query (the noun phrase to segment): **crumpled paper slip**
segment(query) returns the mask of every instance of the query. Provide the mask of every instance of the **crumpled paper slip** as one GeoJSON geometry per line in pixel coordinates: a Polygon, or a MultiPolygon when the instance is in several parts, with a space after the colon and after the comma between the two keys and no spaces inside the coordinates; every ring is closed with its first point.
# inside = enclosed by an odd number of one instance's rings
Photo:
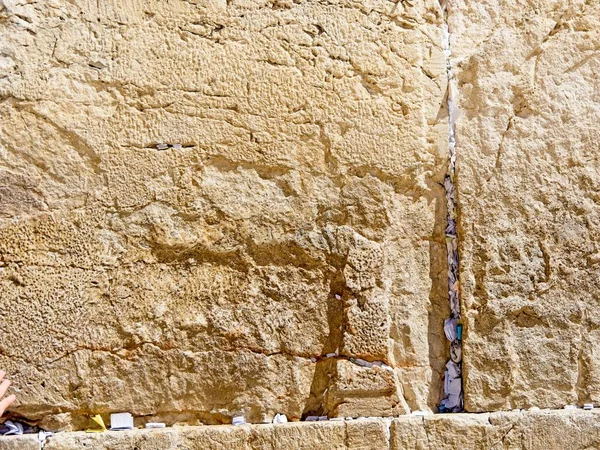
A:
{"type": "Polygon", "coordinates": [[[446,175],[444,179],[444,185],[446,192],[451,192],[454,188],[449,175],[446,175]]]}
{"type": "Polygon", "coordinates": [[[454,219],[449,219],[446,227],[445,232],[446,237],[448,237],[453,238],[457,236],[456,223],[454,219]]]}
{"type": "Polygon", "coordinates": [[[284,414],[278,414],[280,413],[276,414],[273,420],[273,423],[276,424],[280,424],[287,423],[288,421],[287,416],[284,414]]]}
{"type": "Polygon", "coordinates": [[[448,377],[450,390],[449,388],[448,393],[451,394],[458,394],[462,389],[459,383],[458,387],[452,382],[455,380],[459,380],[462,376],[462,370],[459,364],[449,360],[446,364],[446,369],[448,372],[448,377]]]}
{"type": "Polygon", "coordinates": [[[460,342],[456,340],[452,342],[450,352],[450,360],[456,363],[460,363],[462,359],[462,348],[460,342]]]}
{"type": "Polygon", "coordinates": [[[373,364],[372,363],[362,359],[358,358],[350,358],[350,360],[351,362],[360,366],[369,368],[373,367],[373,364]]]}
{"type": "MultiPolygon", "coordinates": [[[[454,245],[452,245],[452,250],[448,255],[448,269],[458,273],[458,255],[457,251],[454,250],[454,245]]],[[[456,240],[456,238],[454,235],[453,239],[456,240]]]]}
{"type": "Polygon", "coordinates": [[[6,436],[11,435],[20,435],[24,434],[24,428],[22,424],[18,422],[10,421],[12,420],[8,420],[2,424],[2,430],[0,433],[1,434],[6,436]]]}
{"type": "Polygon", "coordinates": [[[455,290],[454,287],[457,280],[455,273],[451,270],[448,274],[448,286],[449,290],[455,290]]]}
{"type": "Polygon", "coordinates": [[[440,403],[440,405],[449,410],[454,410],[458,408],[462,408],[462,395],[460,394],[450,394],[450,395],[440,403]]]}
{"type": "Polygon", "coordinates": [[[461,116],[462,114],[458,107],[456,106],[452,100],[448,100],[448,104],[450,117],[450,125],[453,127],[456,122],[461,116]]]}
{"type": "Polygon", "coordinates": [[[454,318],[459,319],[461,318],[461,314],[459,300],[457,291],[449,291],[450,305],[452,316],[454,318]]]}
{"type": "Polygon", "coordinates": [[[93,429],[86,429],[86,432],[91,433],[99,433],[103,432],[107,429],[101,416],[99,414],[92,417],[90,418],[101,428],[93,429]]]}
{"type": "Polygon", "coordinates": [[[453,318],[449,318],[451,319],[446,319],[444,323],[444,331],[447,338],[450,342],[452,342],[458,338],[457,328],[458,324],[458,320],[457,320],[453,318]]]}
{"type": "Polygon", "coordinates": [[[39,431],[45,431],[34,425],[31,425],[14,420],[8,420],[0,425],[0,435],[4,436],[30,434],[38,434],[39,431]]]}
{"type": "Polygon", "coordinates": [[[452,361],[448,361],[446,365],[445,380],[444,388],[446,394],[457,394],[461,392],[462,388],[461,383],[455,383],[456,380],[460,381],[461,379],[462,371],[460,365],[452,361]]]}
{"type": "Polygon", "coordinates": [[[232,425],[237,425],[235,426],[247,424],[246,423],[245,418],[244,416],[234,416],[232,419],[232,425]]]}
{"type": "Polygon", "coordinates": [[[458,89],[454,80],[451,79],[448,84],[448,89],[449,101],[456,101],[458,98],[458,89]]]}
{"type": "Polygon", "coordinates": [[[453,274],[456,280],[457,278],[458,280],[458,262],[456,258],[456,255],[452,254],[448,256],[448,265],[449,273],[453,274]]]}
{"type": "Polygon", "coordinates": [[[53,435],[55,434],[53,432],[43,431],[45,430],[40,430],[38,433],[38,440],[43,446],[47,438],[54,436],[53,435]]]}
{"type": "Polygon", "coordinates": [[[454,411],[462,409],[462,378],[461,380],[462,371],[460,365],[452,361],[447,361],[444,382],[444,389],[445,397],[440,404],[441,409],[449,411],[454,411]]]}
{"type": "Polygon", "coordinates": [[[393,371],[393,368],[382,361],[376,361],[372,363],[373,367],[379,367],[385,370],[392,371],[393,371]]]}

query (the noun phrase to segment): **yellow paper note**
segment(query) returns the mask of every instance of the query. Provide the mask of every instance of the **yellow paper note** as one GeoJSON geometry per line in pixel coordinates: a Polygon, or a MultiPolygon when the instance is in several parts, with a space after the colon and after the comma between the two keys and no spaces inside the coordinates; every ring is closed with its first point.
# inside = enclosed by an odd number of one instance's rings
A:
{"type": "Polygon", "coordinates": [[[86,432],[91,433],[100,433],[106,431],[106,427],[101,416],[99,414],[91,417],[91,419],[101,428],[95,429],[86,429],[86,432]]]}

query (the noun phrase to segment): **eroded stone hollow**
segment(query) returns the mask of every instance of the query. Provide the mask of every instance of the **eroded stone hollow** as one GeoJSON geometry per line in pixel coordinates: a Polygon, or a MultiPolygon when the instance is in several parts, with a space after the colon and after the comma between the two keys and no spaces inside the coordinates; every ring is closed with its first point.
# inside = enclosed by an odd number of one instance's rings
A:
{"type": "Polygon", "coordinates": [[[436,0],[411,2],[235,1],[58,1],[1,4],[0,142],[2,187],[0,192],[1,318],[0,367],[6,368],[20,394],[12,414],[50,428],[85,428],[88,414],[127,411],[146,421],[228,423],[235,414],[244,414],[249,422],[262,422],[281,412],[294,421],[309,413],[336,416],[390,416],[418,409],[434,409],[440,400],[442,375],[448,352],[441,324],[448,315],[443,178],[447,168],[447,122],[442,113],[446,82],[440,7],[436,0]],[[381,361],[393,368],[359,366],[349,360],[381,361]]]}

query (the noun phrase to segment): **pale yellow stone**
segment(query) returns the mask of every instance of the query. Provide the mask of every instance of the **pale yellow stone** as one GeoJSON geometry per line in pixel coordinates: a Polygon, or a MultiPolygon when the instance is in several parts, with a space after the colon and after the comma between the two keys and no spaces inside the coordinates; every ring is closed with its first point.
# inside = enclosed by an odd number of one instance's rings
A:
{"type": "Polygon", "coordinates": [[[0,2],[0,309],[3,313],[0,367],[6,369],[20,395],[12,412],[52,429],[82,429],[88,426],[88,414],[122,411],[171,423],[229,423],[233,415],[244,414],[249,422],[261,423],[282,412],[295,421],[307,414],[323,412],[328,389],[358,399],[382,380],[348,386],[321,357],[331,352],[385,362],[397,369],[377,401],[357,402],[350,415],[396,414],[412,408],[435,408],[440,396],[440,376],[447,354],[440,326],[447,313],[443,256],[444,200],[441,186],[447,158],[446,122],[438,117],[445,90],[445,68],[441,45],[441,14],[437,0],[403,2],[343,0],[339,2],[236,0],[163,1],[159,0],[56,0],[34,3],[0,2]]]}
{"type": "Polygon", "coordinates": [[[403,395],[402,387],[399,382],[396,371],[388,370],[378,367],[362,367],[345,360],[337,361],[330,386],[324,397],[324,412],[333,417],[342,417],[395,416],[410,412],[403,395]]]}
{"type": "Polygon", "coordinates": [[[60,433],[46,442],[45,450],[65,450],[84,447],[91,450],[101,450],[108,448],[115,450],[125,450],[137,447],[141,450],[165,450],[183,448],[189,449],[248,450],[263,450],[290,448],[308,450],[317,448],[346,449],[364,449],[365,439],[360,439],[355,445],[347,446],[348,440],[345,422],[314,422],[312,423],[291,423],[280,426],[267,425],[179,427],[155,430],[141,430],[117,432],[108,432],[100,434],[72,433],[60,433]]]}
{"type": "Polygon", "coordinates": [[[346,447],[358,450],[370,450],[387,449],[389,448],[391,420],[364,420],[360,420],[350,421],[346,422],[346,439],[345,443],[346,447]]]}
{"type": "Polygon", "coordinates": [[[465,405],[468,411],[485,411],[535,406],[559,408],[569,403],[600,402],[598,348],[600,341],[598,299],[600,272],[596,256],[600,248],[600,177],[598,124],[600,120],[600,60],[597,56],[599,38],[600,3],[582,1],[507,2],[468,0],[449,3],[454,70],[460,91],[459,106],[463,113],[456,126],[460,220],[461,281],[465,326],[464,371],[465,405]]]}
{"type": "Polygon", "coordinates": [[[600,447],[600,434],[598,425],[600,416],[597,412],[550,410],[535,412],[499,412],[487,414],[457,414],[420,417],[407,417],[392,420],[390,450],[431,450],[435,449],[444,450],[462,449],[467,450],[550,450],[559,449],[582,450],[600,447]]]}
{"type": "Polygon", "coordinates": [[[7,436],[0,437],[0,450],[40,450],[39,440],[37,434],[35,435],[7,436]]]}
{"type": "MultiPolygon", "coordinates": [[[[488,414],[449,414],[423,417],[407,416],[391,420],[371,419],[349,421],[292,423],[274,426],[270,425],[179,427],[156,430],[138,430],[97,434],[75,433],[70,432],[57,434],[46,441],[45,450],[71,450],[83,448],[91,450],[173,450],[177,449],[230,450],[320,449],[359,450],[510,450],[586,450],[600,448],[600,414],[596,412],[550,410],[535,412],[500,412],[488,414]]],[[[17,442],[19,438],[0,438],[0,449],[14,449],[4,443],[17,442]]]]}

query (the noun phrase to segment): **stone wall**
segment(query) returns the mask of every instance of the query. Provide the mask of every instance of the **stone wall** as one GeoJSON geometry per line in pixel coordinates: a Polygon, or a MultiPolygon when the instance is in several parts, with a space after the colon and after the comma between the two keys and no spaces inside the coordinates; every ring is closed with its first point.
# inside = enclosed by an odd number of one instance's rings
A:
{"type": "Polygon", "coordinates": [[[43,448],[34,436],[8,437],[0,440],[0,450],[72,450],[84,448],[91,450],[173,450],[185,448],[191,450],[256,450],[275,449],[298,450],[454,450],[586,450],[600,448],[600,416],[599,412],[569,411],[541,411],[537,412],[499,412],[488,414],[450,414],[421,417],[403,417],[391,419],[369,419],[335,422],[308,422],[277,425],[178,427],[160,430],[139,430],[93,434],[78,432],[59,433],[45,441],[43,448]]]}
{"type": "Polygon", "coordinates": [[[223,423],[242,412],[252,423],[268,420],[278,411],[297,421],[305,414],[389,416],[415,409],[434,409],[441,396],[441,376],[448,352],[440,325],[446,316],[444,221],[443,175],[446,169],[447,125],[439,116],[446,85],[439,4],[433,0],[392,4],[386,1],[228,1],[55,0],[35,3],[4,1],[1,9],[0,122],[0,191],[1,319],[0,367],[6,368],[19,394],[12,413],[51,429],[86,427],[88,414],[126,410],[152,421],[223,423]],[[361,367],[347,360],[351,357],[383,362],[395,369],[361,367]]]}
{"type": "Polygon", "coordinates": [[[396,416],[418,409],[435,411],[442,394],[443,371],[449,351],[442,324],[449,315],[444,177],[448,169],[447,58],[443,51],[443,26],[450,27],[451,71],[457,81],[456,176],[463,326],[465,410],[478,412],[537,406],[558,408],[568,403],[600,402],[598,353],[600,260],[600,114],[599,3],[591,1],[388,0],[52,0],[41,2],[2,0],[0,6],[0,366],[8,372],[19,398],[10,414],[51,429],[85,429],[90,414],[129,411],[143,422],[222,424],[238,413],[259,424],[282,412],[295,421],[307,416],[396,416]]]}
{"type": "Polygon", "coordinates": [[[457,124],[458,181],[462,267],[463,305],[466,330],[464,358],[466,407],[470,412],[529,407],[561,407],[567,403],[600,402],[598,348],[600,341],[600,143],[600,77],[599,40],[600,3],[591,1],[547,1],[509,2],[460,0],[452,3],[450,22],[456,76],[459,82],[461,117],[457,124]]]}

